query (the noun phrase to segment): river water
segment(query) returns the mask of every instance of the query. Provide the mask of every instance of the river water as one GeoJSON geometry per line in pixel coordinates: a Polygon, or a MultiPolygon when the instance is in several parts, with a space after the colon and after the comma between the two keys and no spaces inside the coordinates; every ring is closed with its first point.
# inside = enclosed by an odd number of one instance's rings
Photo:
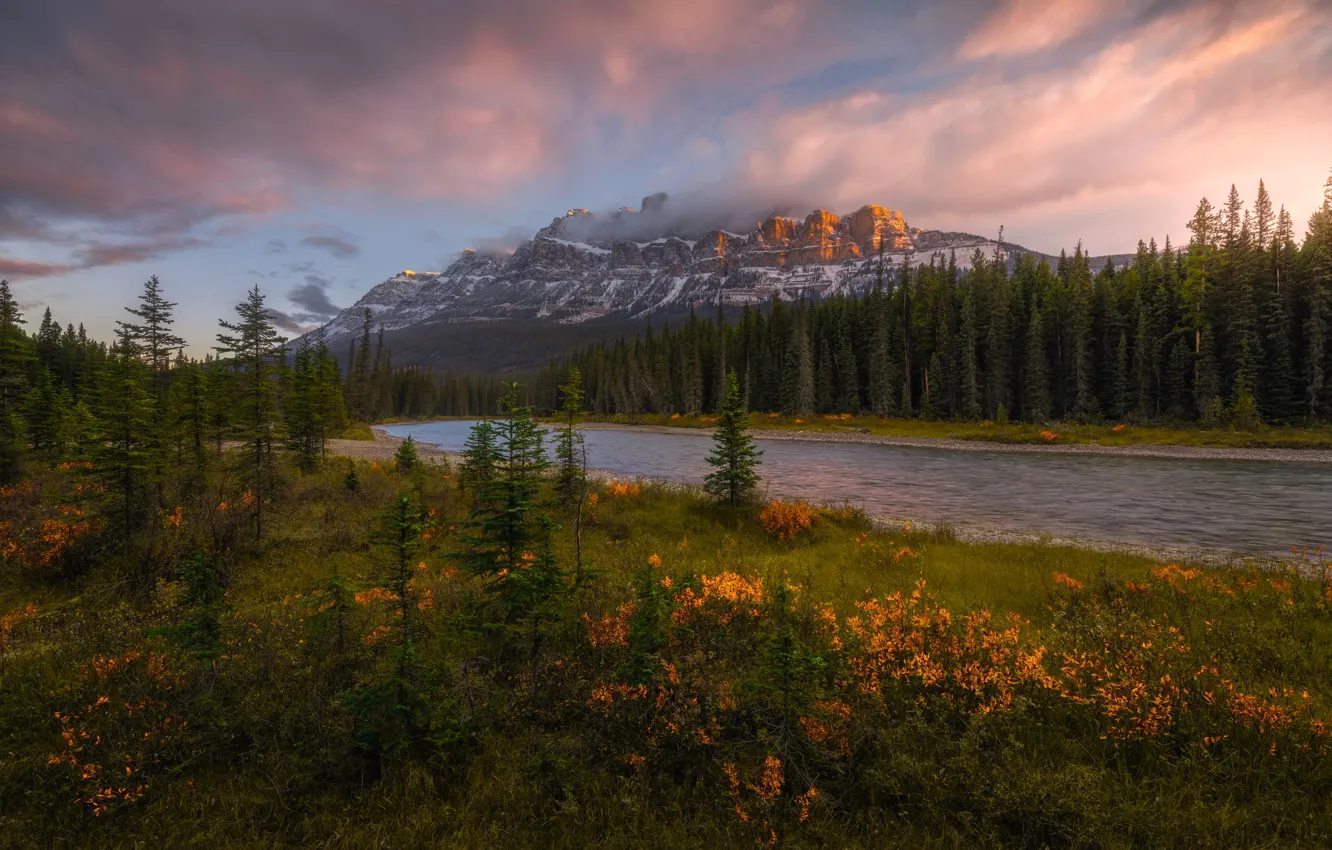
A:
{"type": "MultiPolygon", "coordinates": [[[[849,443],[760,440],[762,485],[770,496],[820,503],[852,502],[873,514],[969,528],[1167,548],[1219,550],[1252,555],[1288,555],[1292,546],[1332,545],[1332,464],[1154,458],[1150,457],[975,451],[849,443]]],[[[710,469],[704,461],[712,446],[709,433],[684,431],[584,430],[589,466],[619,475],[699,482],[710,469]]],[[[386,432],[452,450],[461,450],[472,422],[446,421],[387,426],[386,432]]]]}

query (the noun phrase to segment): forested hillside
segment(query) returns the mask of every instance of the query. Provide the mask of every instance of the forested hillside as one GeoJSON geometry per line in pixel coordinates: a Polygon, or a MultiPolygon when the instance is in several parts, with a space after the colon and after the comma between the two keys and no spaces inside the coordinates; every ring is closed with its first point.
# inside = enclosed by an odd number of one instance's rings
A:
{"type": "MultiPolygon", "coordinates": [[[[694,317],[675,327],[647,327],[642,335],[592,347],[545,370],[534,383],[537,408],[557,408],[555,388],[571,364],[587,376],[589,405],[598,414],[714,412],[726,368],[736,368],[750,410],[789,413],[857,413],[920,418],[1234,423],[1312,423],[1326,420],[1332,408],[1332,351],[1327,340],[1332,308],[1332,182],[1329,177],[1322,207],[1314,213],[1300,242],[1289,213],[1275,207],[1261,182],[1253,205],[1246,207],[1234,186],[1219,209],[1203,198],[1188,225],[1192,236],[1187,246],[1141,242],[1131,264],[1093,268],[1079,245],[1051,266],[1026,254],[1011,273],[1000,253],[973,256],[966,270],[954,259],[883,274],[868,296],[747,309],[734,321],[694,317]]],[[[401,415],[489,413],[492,394],[476,376],[434,375],[414,367],[395,374],[394,411],[401,415]]]]}

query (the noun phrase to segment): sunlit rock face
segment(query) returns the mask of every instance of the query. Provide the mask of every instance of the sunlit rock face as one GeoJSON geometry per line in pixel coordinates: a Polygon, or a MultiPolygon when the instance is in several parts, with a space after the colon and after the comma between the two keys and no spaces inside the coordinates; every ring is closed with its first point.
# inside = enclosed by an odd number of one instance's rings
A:
{"type": "MultiPolygon", "coordinates": [[[[669,197],[662,193],[643,198],[639,210],[623,207],[602,217],[580,208],[567,211],[508,254],[466,250],[444,272],[399,274],[378,285],[325,327],[330,340],[358,332],[365,309],[371,309],[374,324],[391,331],[427,322],[493,322],[524,318],[576,323],[615,314],[633,318],[706,306],[756,304],[771,300],[861,293],[878,279],[881,263],[889,284],[904,262],[947,262],[954,253],[959,266],[968,267],[976,250],[990,258],[998,247],[995,242],[975,235],[911,229],[900,211],[869,204],[842,216],[819,208],[801,219],[775,215],[738,230],[691,220],[688,211],[673,211],[669,197]]],[[[1010,260],[1025,249],[1004,245],[1002,252],[1010,260]]]]}

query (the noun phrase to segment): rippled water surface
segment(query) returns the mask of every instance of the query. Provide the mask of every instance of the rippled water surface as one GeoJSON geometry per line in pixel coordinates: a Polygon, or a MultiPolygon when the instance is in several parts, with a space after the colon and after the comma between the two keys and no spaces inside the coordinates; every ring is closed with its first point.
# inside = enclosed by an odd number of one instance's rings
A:
{"type": "MultiPolygon", "coordinates": [[[[1258,461],[1199,460],[972,451],[846,443],[761,440],[763,483],[771,496],[822,502],[850,501],[875,514],[995,529],[1158,546],[1216,549],[1255,554],[1281,554],[1294,545],[1332,544],[1332,465],[1258,461]]],[[[708,433],[613,430],[586,430],[588,465],[623,475],[698,482],[709,469],[704,459],[712,447],[708,433]]],[[[452,450],[461,450],[472,422],[450,421],[388,426],[385,431],[452,450]]]]}

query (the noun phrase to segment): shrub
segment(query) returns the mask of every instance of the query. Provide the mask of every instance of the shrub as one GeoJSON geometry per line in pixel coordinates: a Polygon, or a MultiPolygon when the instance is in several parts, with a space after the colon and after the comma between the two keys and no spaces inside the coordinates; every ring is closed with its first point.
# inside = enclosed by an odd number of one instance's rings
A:
{"type": "Polygon", "coordinates": [[[766,532],[780,540],[788,542],[794,540],[799,534],[810,529],[814,522],[815,515],[810,506],[802,502],[787,503],[777,500],[768,503],[760,513],[760,520],[766,532]]]}

